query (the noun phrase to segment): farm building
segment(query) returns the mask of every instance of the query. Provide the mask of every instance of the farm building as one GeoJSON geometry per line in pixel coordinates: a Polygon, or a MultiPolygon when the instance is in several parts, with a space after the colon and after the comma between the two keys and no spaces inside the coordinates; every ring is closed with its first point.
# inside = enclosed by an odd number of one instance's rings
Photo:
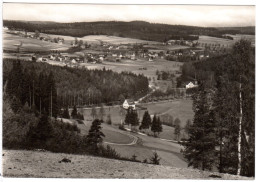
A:
{"type": "Polygon", "coordinates": [[[193,88],[198,86],[196,83],[196,80],[195,83],[191,82],[190,82],[186,85],[186,89],[193,88]]]}
{"type": "Polygon", "coordinates": [[[134,110],[135,108],[135,102],[134,101],[130,99],[126,99],[123,104],[123,108],[125,109],[129,109],[127,108],[132,107],[134,110]]]}

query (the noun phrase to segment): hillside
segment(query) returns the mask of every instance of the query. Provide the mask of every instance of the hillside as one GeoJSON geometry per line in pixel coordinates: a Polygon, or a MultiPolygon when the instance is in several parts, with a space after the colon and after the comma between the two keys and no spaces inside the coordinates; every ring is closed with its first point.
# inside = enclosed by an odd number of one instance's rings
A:
{"type": "Polygon", "coordinates": [[[255,34],[254,27],[239,28],[235,27],[234,29],[230,28],[223,29],[191,26],[179,25],[174,25],[151,23],[140,21],[125,22],[121,21],[111,21],[89,22],[62,23],[44,22],[32,22],[18,21],[4,20],[3,25],[9,28],[24,30],[33,32],[37,30],[42,33],[65,35],[77,37],[83,37],[89,35],[104,35],[124,37],[146,40],[157,41],[161,42],[166,40],[173,39],[196,40],[199,38],[193,35],[208,35],[216,37],[222,37],[223,34],[255,34]]]}
{"type": "Polygon", "coordinates": [[[193,169],[184,169],[165,166],[157,166],[149,164],[138,163],[118,160],[108,159],[98,157],[78,155],[62,154],[58,153],[42,152],[19,150],[3,150],[3,177],[33,177],[37,178],[41,177],[54,178],[60,177],[65,178],[136,178],[169,179],[218,179],[233,180],[237,179],[242,180],[253,180],[253,178],[242,177],[233,175],[205,172],[193,169]],[[60,162],[64,157],[72,161],[68,163],[60,162]],[[209,177],[211,175],[219,176],[217,178],[209,177]]]}

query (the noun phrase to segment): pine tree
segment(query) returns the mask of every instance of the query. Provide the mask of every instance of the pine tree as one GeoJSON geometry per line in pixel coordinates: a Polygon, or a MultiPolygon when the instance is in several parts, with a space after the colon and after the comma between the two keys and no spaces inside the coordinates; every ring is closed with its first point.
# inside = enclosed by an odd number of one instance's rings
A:
{"type": "Polygon", "coordinates": [[[176,118],[174,121],[174,126],[179,125],[180,125],[181,122],[179,118],[176,118]]]}
{"type": "Polygon", "coordinates": [[[157,129],[158,137],[159,135],[162,131],[163,130],[162,125],[162,123],[159,116],[157,120],[157,126],[158,124],[157,129]]]}
{"type": "Polygon", "coordinates": [[[130,122],[132,130],[136,131],[136,126],[140,125],[139,124],[139,120],[137,112],[134,110],[133,109],[130,113],[130,118],[131,118],[130,122]]]}
{"type": "Polygon", "coordinates": [[[157,119],[156,114],[155,114],[152,121],[151,130],[154,134],[154,136],[156,136],[157,128],[158,127],[157,123],[157,119]]]}
{"type": "Polygon", "coordinates": [[[53,136],[53,129],[48,117],[48,116],[45,112],[41,117],[39,123],[38,122],[37,127],[28,133],[29,134],[28,139],[29,143],[36,148],[41,148],[46,149],[48,140],[52,138],[53,136]]]}
{"type": "Polygon", "coordinates": [[[67,119],[71,119],[70,118],[68,107],[66,107],[63,112],[62,117],[67,119]]]}
{"type": "Polygon", "coordinates": [[[189,131],[192,124],[190,119],[189,118],[186,122],[186,124],[184,128],[184,130],[188,135],[189,137],[189,131]]]}
{"type": "Polygon", "coordinates": [[[159,165],[160,163],[161,158],[159,156],[156,151],[153,153],[153,155],[150,159],[151,164],[159,165]]]}
{"type": "Polygon", "coordinates": [[[151,118],[148,111],[145,111],[144,115],[143,116],[142,122],[139,128],[140,130],[145,129],[149,129],[149,128],[151,125],[151,118]]]}
{"type": "Polygon", "coordinates": [[[76,105],[74,105],[73,110],[71,113],[71,118],[76,119],[78,118],[78,114],[76,105]]]}
{"type": "Polygon", "coordinates": [[[132,109],[130,108],[128,108],[127,111],[125,118],[125,119],[124,123],[128,125],[131,124],[131,117],[132,109]]]}
{"type": "Polygon", "coordinates": [[[174,126],[176,127],[175,128],[174,133],[176,137],[176,141],[177,139],[179,142],[179,138],[181,129],[179,124],[174,126]]]}
{"type": "Polygon", "coordinates": [[[87,136],[87,143],[89,146],[91,151],[95,153],[93,154],[97,154],[98,150],[98,144],[102,143],[103,139],[104,136],[105,138],[105,136],[101,130],[102,126],[101,128],[101,122],[102,124],[101,120],[97,119],[95,119],[92,123],[91,127],[87,136]]]}
{"type": "Polygon", "coordinates": [[[192,127],[190,129],[190,136],[187,143],[183,144],[185,148],[183,153],[185,158],[188,160],[188,166],[193,166],[194,168],[198,168],[204,170],[212,170],[212,168],[215,164],[215,153],[216,153],[215,149],[216,143],[215,138],[216,140],[215,133],[215,123],[213,113],[210,109],[209,98],[209,94],[205,87],[205,83],[199,84],[198,92],[193,95],[193,109],[195,113],[192,127]]]}

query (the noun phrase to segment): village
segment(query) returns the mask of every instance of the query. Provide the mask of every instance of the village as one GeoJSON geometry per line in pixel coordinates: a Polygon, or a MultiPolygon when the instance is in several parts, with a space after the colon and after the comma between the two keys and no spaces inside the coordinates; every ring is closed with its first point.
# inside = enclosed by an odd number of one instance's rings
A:
{"type": "Polygon", "coordinates": [[[79,38],[70,38],[70,40],[65,40],[63,37],[36,32],[30,32],[8,29],[5,33],[11,34],[29,39],[36,39],[41,41],[59,45],[65,45],[69,48],[65,50],[51,49],[48,51],[30,51],[35,53],[32,56],[32,61],[37,61],[41,62],[52,61],[60,62],[64,66],[66,65],[70,67],[81,67],[81,63],[100,64],[105,61],[112,62],[120,62],[124,60],[135,60],[139,59],[151,62],[161,59],[172,61],[184,62],[189,61],[206,60],[207,58],[225,53],[230,46],[227,44],[202,43],[197,40],[169,40],[165,42],[153,44],[143,43],[123,43],[117,44],[108,42],[98,39],[94,41],[84,41],[79,38]]]}

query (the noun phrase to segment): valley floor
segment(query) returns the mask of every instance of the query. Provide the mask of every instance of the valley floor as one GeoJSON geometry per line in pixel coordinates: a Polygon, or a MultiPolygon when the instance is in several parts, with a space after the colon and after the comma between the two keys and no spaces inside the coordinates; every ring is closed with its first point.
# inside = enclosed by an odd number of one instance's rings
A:
{"type": "Polygon", "coordinates": [[[140,179],[144,178],[163,179],[215,179],[209,176],[213,174],[222,177],[217,179],[225,179],[229,180],[234,179],[244,180],[248,179],[251,180],[254,178],[249,178],[238,176],[201,171],[193,169],[178,168],[167,166],[155,165],[132,162],[109,159],[97,157],[80,155],[74,155],[59,153],[44,152],[20,150],[3,150],[3,177],[14,177],[55,178],[134,178],[140,179]],[[64,158],[70,159],[71,163],[58,163],[64,158]]]}

